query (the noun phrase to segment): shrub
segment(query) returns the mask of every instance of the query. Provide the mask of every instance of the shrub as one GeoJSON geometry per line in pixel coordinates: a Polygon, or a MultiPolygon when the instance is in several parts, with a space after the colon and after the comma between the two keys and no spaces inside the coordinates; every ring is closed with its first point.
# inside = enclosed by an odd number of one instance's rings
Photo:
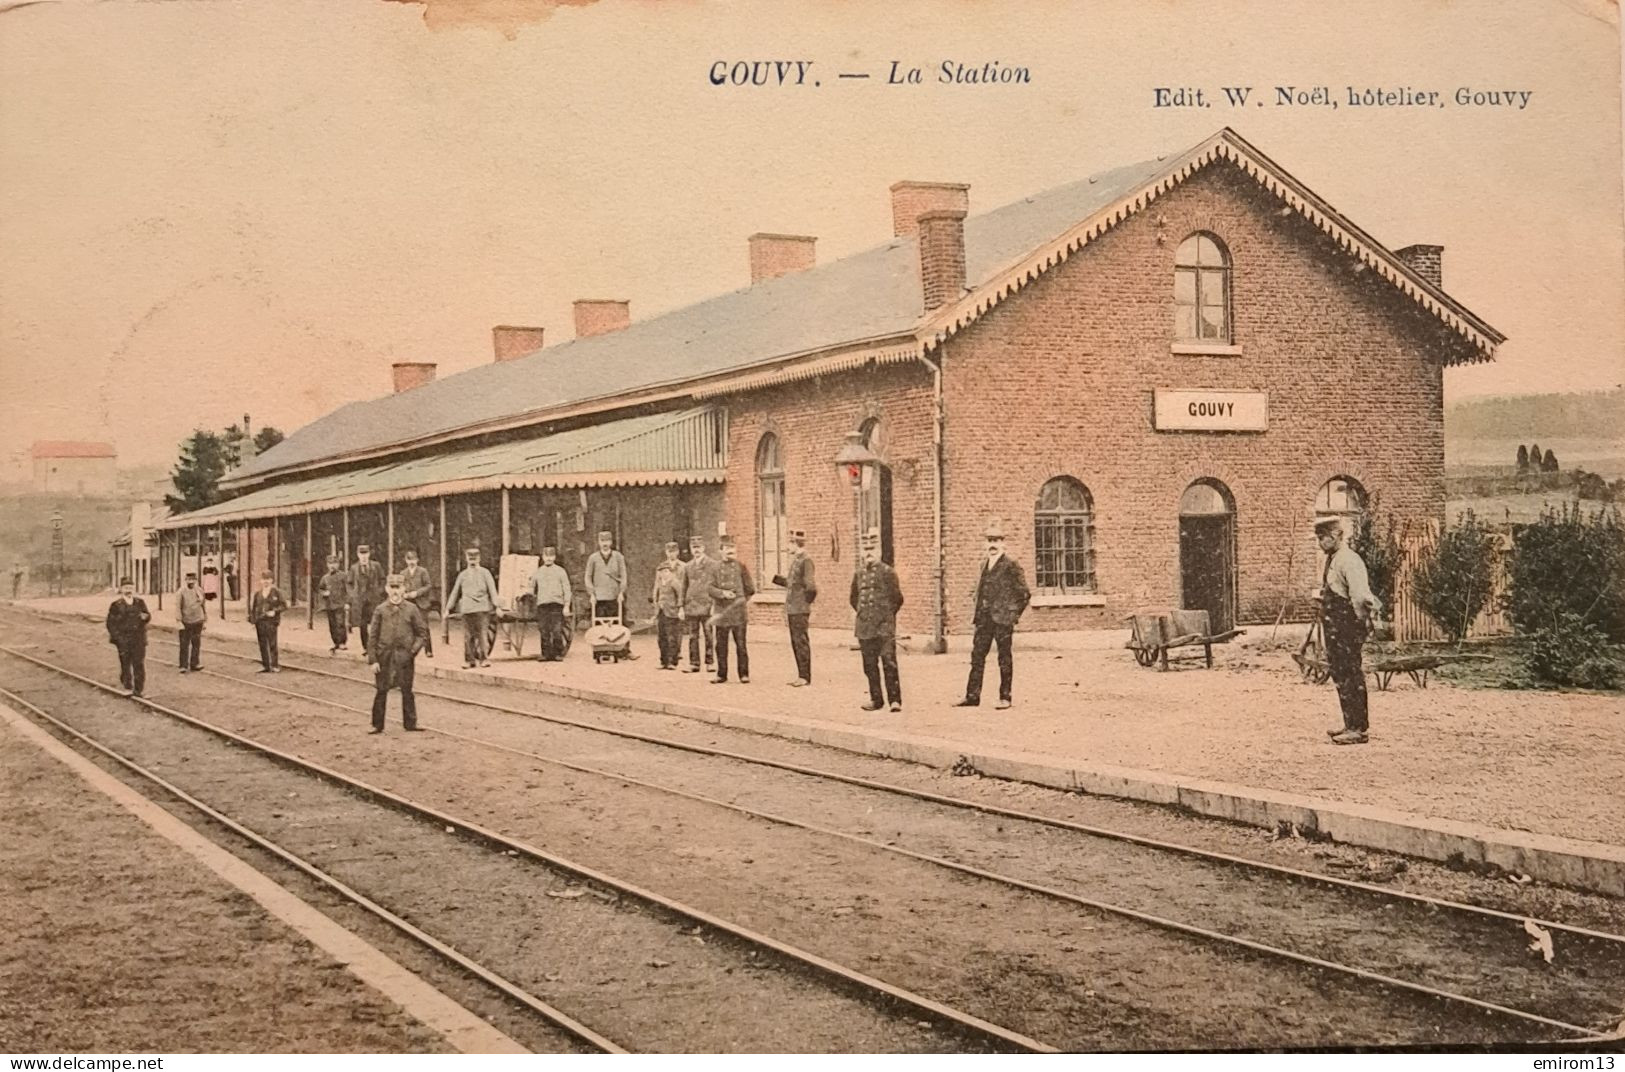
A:
{"type": "Polygon", "coordinates": [[[1358,515],[1349,545],[1363,560],[1367,569],[1369,586],[1381,603],[1379,613],[1385,618],[1391,618],[1397,578],[1402,561],[1402,551],[1397,532],[1397,523],[1394,517],[1382,514],[1380,493],[1372,494],[1365,510],[1358,515]]]}
{"type": "Polygon", "coordinates": [[[1504,606],[1518,632],[1531,635],[1556,628],[1563,614],[1571,614],[1598,629],[1603,636],[1614,642],[1625,641],[1625,533],[1616,508],[1608,507],[1585,516],[1578,504],[1567,504],[1546,510],[1537,523],[1523,527],[1516,536],[1510,559],[1504,606]]]}
{"type": "Polygon", "coordinates": [[[1556,684],[1598,689],[1616,688],[1621,680],[1620,666],[1602,630],[1573,612],[1560,611],[1552,626],[1533,634],[1525,653],[1525,663],[1530,673],[1540,679],[1556,684]]]}
{"type": "Polygon", "coordinates": [[[1444,531],[1430,552],[1422,559],[1413,576],[1418,605],[1452,641],[1459,643],[1487,602],[1495,563],[1495,537],[1478,522],[1472,511],[1467,511],[1454,526],[1444,531]]]}

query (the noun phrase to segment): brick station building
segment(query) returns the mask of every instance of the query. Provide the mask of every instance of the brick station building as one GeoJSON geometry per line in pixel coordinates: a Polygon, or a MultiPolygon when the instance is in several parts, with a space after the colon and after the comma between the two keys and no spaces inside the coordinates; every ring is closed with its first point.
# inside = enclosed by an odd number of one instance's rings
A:
{"type": "MultiPolygon", "coordinates": [[[[752,613],[766,621],[780,612],[767,578],[785,572],[788,529],[804,528],[824,586],[812,624],[843,629],[857,533],[878,526],[906,593],[901,628],[921,639],[968,635],[985,524],[1001,518],[1036,594],[1022,629],[1111,627],[1140,607],[1206,607],[1218,625],[1271,618],[1318,583],[1319,559],[1306,523],[1319,513],[1357,513],[1374,494],[1399,518],[1443,517],[1443,368],[1491,359],[1503,336],[1443,291],[1440,246],[1385,247],[1228,128],[1179,155],[1128,165],[974,216],[965,185],[900,181],[891,190],[894,237],[869,251],[817,266],[812,237],[761,233],[749,239],[752,286],[639,323],[623,301],[577,302],[575,340],[544,348],[541,328],[495,328],[495,362],[437,381],[430,365],[396,365],[397,393],[346,407],[304,428],[232,475],[233,501],[164,523],[207,543],[209,529],[274,565],[298,593],[327,550],[411,540],[433,572],[442,555],[454,575],[458,542],[529,553],[552,541],[577,578],[598,527],[615,528],[636,577],[651,577],[664,540],[728,530],[764,589],[752,613]]],[[[645,584],[637,584],[632,614],[649,616],[645,584]]]]}

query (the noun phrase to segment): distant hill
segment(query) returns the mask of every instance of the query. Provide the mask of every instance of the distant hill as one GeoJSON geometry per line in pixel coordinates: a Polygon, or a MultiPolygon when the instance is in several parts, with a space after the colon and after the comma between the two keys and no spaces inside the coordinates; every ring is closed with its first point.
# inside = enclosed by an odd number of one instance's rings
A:
{"type": "Polygon", "coordinates": [[[1523,442],[1565,439],[1592,439],[1609,441],[1625,438],[1625,389],[1617,388],[1612,391],[1499,397],[1463,400],[1447,406],[1445,422],[1447,438],[1510,440],[1523,442]]]}

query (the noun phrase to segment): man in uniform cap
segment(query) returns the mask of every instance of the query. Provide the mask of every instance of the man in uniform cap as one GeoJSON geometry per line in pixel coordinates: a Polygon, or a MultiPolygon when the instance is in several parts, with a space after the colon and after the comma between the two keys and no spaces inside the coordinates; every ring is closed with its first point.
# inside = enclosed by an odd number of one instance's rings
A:
{"type": "MultiPolygon", "coordinates": [[[[625,608],[625,596],[628,589],[629,574],[626,561],[621,551],[613,547],[614,537],[608,529],[597,534],[598,552],[589,555],[585,573],[586,590],[594,602],[593,618],[598,619],[611,618],[624,622],[625,608]]],[[[622,658],[632,659],[637,657],[628,649],[622,658]]]]}
{"type": "MultiPolygon", "coordinates": [[[[349,626],[347,615],[350,599],[350,572],[342,568],[342,560],[335,554],[327,557],[327,571],[319,583],[318,594],[322,597],[331,640],[330,654],[346,649],[349,626]]],[[[362,621],[361,626],[364,633],[368,624],[362,621]]]]}
{"type": "Polygon", "coordinates": [[[120,579],[119,597],[110,604],[105,623],[110,642],[114,644],[119,655],[121,683],[129,696],[140,697],[144,694],[145,676],[144,660],[146,649],[147,630],[151,617],[145,602],[135,595],[135,587],[129,576],[120,579]]]}
{"type": "Polygon", "coordinates": [[[657,618],[656,624],[661,670],[677,670],[680,659],[683,595],[683,579],[684,565],[678,557],[679,545],[674,541],[667,541],[664,546],[665,558],[657,565],[651,596],[657,618]]]}
{"type": "Polygon", "coordinates": [[[465,548],[465,567],[459,574],[448,596],[445,613],[449,615],[461,614],[464,634],[465,668],[488,667],[487,637],[490,615],[496,611],[498,596],[497,584],[490,570],[480,564],[480,550],[476,545],[465,548]]]}
{"type": "Polygon", "coordinates": [[[788,534],[792,555],[787,576],[774,576],[773,583],[786,589],[785,611],[792,650],[797,669],[798,678],[790,683],[793,688],[811,684],[811,650],[808,630],[811,607],[817,596],[817,587],[813,562],[805,551],[806,535],[804,529],[791,529],[788,534]]]}
{"type": "Polygon", "coordinates": [[[1318,544],[1327,556],[1323,573],[1321,595],[1321,623],[1329,668],[1339,695],[1344,726],[1327,730],[1333,743],[1340,745],[1364,744],[1368,739],[1368,699],[1362,663],[1362,648],[1372,615],[1380,603],[1370,589],[1367,568],[1362,558],[1346,544],[1339,518],[1320,518],[1313,524],[1318,544]]]}
{"type": "Polygon", "coordinates": [[[356,548],[357,561],[350,571],[351,594],[361,628],[363,649],[366,649],[372,612],[385,597],[386,570],[382,564],[371,559],[369,544],[359,544],[356,548]]]}
{"type": "Polygon", "coordinates": [[[286,599],[275,586],[272,571],[260,571],[260,586],[250,596],[248,620],[254,625],[259,646],[263,673],[280,672],[278,641],[278,631],[282,612],[287,608],[286,599]]]}
{"type": "Polygon", "coordinates": [[[700,673],[702,641],[703,647],[704,669],[711,669],[714,664],[715,632],[710,622],[711,602],[710,588],[719,564],[718,560],[707,556],[704,537],[693,535],[690,539],[691,560],[685,565],[683,577],[683,602],[679,617],[686,624],[688,636],[688,665],[684,672],[700,673]]]}
{"type": "Polygon", "coordinates": [[[201,638],[207,621],[207,606],[204,593],[199,589],[197,573],[185,573],[184,587],[176,593],[176,615],[181,627],[179,654],[179,668],[181,673],[201,670],[201,638]]]}
{"type": "MultiPolygon", "coordinates": [[[[401,572],[406,600],[416,605],[427,623],[429,613],[433,605],[434,585],[427,569],[420,565],[417,550],[408,548],[404,552],[405,567],[401,572]]],[[[426,658],[433,659],[432,629],[429,638],[425,643],[424,654],[426,658]]]]}
{"type": "Polygon", "coordinates": [[[895,618],[904,601],[896,571],[880,559],[880,532],[872,528],[862,539],[862,561],[852,580],[849,602],[856,613],[854,630],[860,646],[863,667],[869,688],[870,702],[862,707],[869,711],[879,710],[889,699],[891,712],[901,711],[901,694],[895,643],[895,618]],[[882,670],[884,674],[884,694],[882,690],[882,670]]]}
{"type": "Polygon", "coordinates": [[[384,729],[388,691],[397,687],[402,693],[403,727],[408,731],[418,730],[413,685],[416,655],[428,641],[429,629],[423,614],[415,604],[406,601],[403,579],[399,574],[389,574],[386,580],[386,601],[376,608],[366,627],[369,637],[366,650],[368,662],[373,665],[376,678],[376,690],[373,704],[371,734],[381,734],[384,729]]]}
{"type": "Polygon", "coordinates": [[[540,641],[538,658],[542,661],[562,661],[564,654],[567,628],[573,628],[573,621],[567,621],[566,611],[573,606],[573,594],[567,572],[556,561],[556,546],[548,545],[542,548],[541,563],[533,573],[531,580],[531,590],[536,602],[536,612],[540,641]]]}
{"type": "Polygon", "coordinates": [[[1005,532],[1001,523],[994,519],[985,531],[986,555],[981,567],[975,598],[973,647],[965,697],[955,706],[974,707],[979,705],[986,659],[991,649],[996,643],[1000,673],[1000,691],[997,709],[1008,709],[1012,702],[1013,670],[1012,642],[1015,625],[1031,599],[1022,569],[1005,551],[1005,532]]]}
{"type": "Polygon", "coordinates": [[[755,589],[748,570],[737,558],[734,539],[724,536],[721,543],[722,559],[718,564],[709,589],[712,601],[711,619],[716,631],[716,676],[710,680],[714,683],[725,683],[728,679],[728,646],[731,637],[736,651],[740,683],[749,683],[749,660],[747,642],[747,604],[755,589]]]}

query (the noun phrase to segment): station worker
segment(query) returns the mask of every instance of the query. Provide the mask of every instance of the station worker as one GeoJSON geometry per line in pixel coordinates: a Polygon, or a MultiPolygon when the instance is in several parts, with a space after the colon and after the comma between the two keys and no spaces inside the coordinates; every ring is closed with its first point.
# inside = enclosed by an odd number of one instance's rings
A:
{"type": "Polygon", "coordinates": [[[182,590],[176,593],[176,615],[181,627],[179,664],[180,672],[201,670],[201,638],[207,619],[207,607],[204,594],[198,585],[197,573],[186,573],[182,590]]]}
{"type": "Polygon", "coordinates": [[[735,543],[731,537],[723,537],[721,544],[722,559],[718,564],[709,589],[712,602],[710,620],[716,632],[716,676],[710,680],[714,683],[725,683],[728,679],[728,647],[731,638],[736,652],[740,683],[749,683],[749,661],[747,641],[747,605],[755,590],[748,568],[737,559],[735,543]]]}
{"type": "Polygon", "coordinates": [[[627,563],[621,552],[613,547],[613,534],[606,530],[597,534],[598,552],[589,556],[585,572],[585,587],[594,602],[593,617],[598,618],[620,617],[622,611],[622,602],[628,587],[627,563]]]}
{"type": "Polygon", "coordinates": [[[459,574],[448,597],[446,614],[462,616],[464,639],[464,668],[489,667],[487,644],[491,616],[497,608],[498,592],[496,582],[489,569],[480,565],[480,548],[471,546],[464,550],[466,565],[459,574]]]}
{"type": "Polygon", "coordinates": [[[665,558],[657,565],[651,599],[656,609],[656,621],[661,670],[677,670],[680,659],[685,564],[678,558],[679,546],[674,540],[665,544],[665,558]]]}
{"type": "Polygon", "coordinates": [[[973,646],[965,697],[954,706],[979,707],[986,659],[991,648],[997,646],[1000,681],[998,709],[1008,709],[1012,704],[1013,674],[1013,631],[1030,601],[1030,594],[1022,568],[1006,552],[1004,527],[996,519],[985,530],[986,550],[980,571],[975,597],[973,646]]]}
{"type": "MultiPolygon", "coordinates": [[[[342,559],[333,553],[327,557],[327,571],[319,582],[318,593],[323,601],[323,608],[327,619],[331,642],[330,653],[347,649],[348,621],[350,602],[350,572],[342,568],[342,559]]],[[[363,621],[362,628],[367,626],[363,621]]]]}
{"type": "Polygon", "coordinates": [[[135,588],[131,578],[125,577],[120,580],[119,597],[112,601],[106,617],[106,627],[110,641],[116,648],[119,655],[121,684],[129,695],[139,697],[144,694],[147,629],[152,617],[144,601],[135,595],[135,588]]]}
{"type": "MultiPolygon", "coordinates": [[[[433,606],[434,587],[428,571],[419,564],[419,558],[415,549],[405,549],[404,554],[405,567],[401,572],[406,600],[417,606],[427,622],[429,614],[433,606]]],[[[429,640],[425,642],[424,653],[425,657],[433,659],[432,630],[429,640]]]]}
{"type": "Polygon", "coordinates": [[[895,569],[880,559],[880,530],[872,529],[862,538],[862,561],[852,580],[849,602],[855,613],[854,633],[859,642],[863,667],[869,690],[869,703],[862,707],[868,711],[879,710],[888,700],[893,713],[902,710],[902,700],[896,650],[896,615],[903,605],[904,599],[895,569]]]}
{"type": "Polygon", "coordinates": [[[792,529],[788,534],[792,554],[787,576],[775,576],[772,582],[786,589],[785,612],[792,651],[797,670],[797,678],[789,684],[793,687],[802,687],[811,684],[811,649],[809,637],[809,624],[811,609],[818,592],[814,564],[805,549],[806,535],[803,529],[792,529]]]}
{"type": "Polygon", "coordinates": [[[248,618],[255,628],[262,662],[262,673],[280,672],[278,644],[278,631],[282,613],[288,604],[280,591],[274,586],[272,572],[261,571],[259,588],[251,594],[248,618]]]}
{"type": "Polygon", "coordinates": [[[718,561],[707,556],[705,539],[699,536],[691,536],[690,541],[691,559],[685,566],[683,581],[683,599],[680,617],[686,626],[688,639],[688,665],[684,672],[700,673],[702,641],[704,668],[710,670],[714,665],[715,631],[710,622],[711,602],[710,589],[716,573],[718,561]]]}
{"type": "Polygon", "coordinates": [[[413,685],[416,655],[427,644],[429,631],[426,619],[417,605],[406,601],[403,578],[396,573],[386,577],[386,600],[376,608],[366,627],[368,633],[367,658],[374,668],[376,689],[371,713],[372,723],[369,733],[380,734],[384,728],[388,693],[393,687],[401,691],[403,725],[406,731],[418,731],[413,685]]]}
{"type": "Polygon", "coordinates": [[[369,544],[359,544],[356,549],[357,561],[350,571],[351,598],[362,632],[362,641],[364,651],[368,642],[367,624],[371,621],[372,612],[385,598],[386,571],[383,565],[372,559],[369,544]]]}
{"type": "Polygon", "coordinates": [[[540,564],[532,574],[531,590],[535,600],[537,621],[540,637],[540,651],[538,657],[541,661],[561,661],[564,657],[565,647],[566,611],[573,606],[573,593],[567,571],[556,560],[556,547],[549,545],[542,548],[540,564]]]}
{"type": "Polygon", "coordinates": [[[1359,554],[1346,545],[1340,518],[1321,518],[1314,525],[1317,542],[1327,556],[1323,573],[1321,595],[1321,621],[1330,672],[1337,689],[1344,725],[1327,730],[1333,743],[1341,745],[1365,744],[1368,739],[1368,698],[1362,663],[1362,650],[1372,616],[1381,604],[1370,589],[1367,567],[1359,554]]]}

